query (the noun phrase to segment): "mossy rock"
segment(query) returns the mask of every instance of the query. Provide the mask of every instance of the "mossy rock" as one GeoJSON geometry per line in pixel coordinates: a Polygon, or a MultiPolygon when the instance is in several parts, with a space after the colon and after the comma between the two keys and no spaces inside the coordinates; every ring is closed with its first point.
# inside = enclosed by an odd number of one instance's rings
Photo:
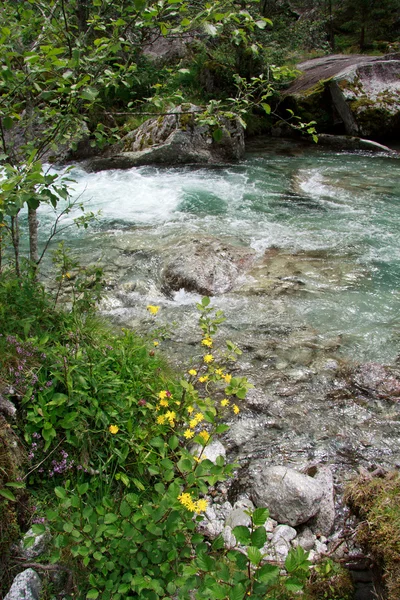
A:
{"type": "Polygon", "coordinates": [[[357,530],[357,541],[364,550],[370,553],[380,567],[382,575],[382,582],[387,591],[387,600],[399,600],[400,594],[400,474],[396,472],[390,472],[383,476],[375,477],[365,474],[359,477],[348,486],[345,495],[345,500],[352,512],[360,521],[357,530]]]}

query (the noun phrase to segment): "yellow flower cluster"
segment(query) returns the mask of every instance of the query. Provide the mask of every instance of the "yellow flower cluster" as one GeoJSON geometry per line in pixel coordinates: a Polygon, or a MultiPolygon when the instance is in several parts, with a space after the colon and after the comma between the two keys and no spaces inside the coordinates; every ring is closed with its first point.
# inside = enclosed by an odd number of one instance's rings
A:
{"type": "Polygon", "coordinates": [[[203,442],[208,442],[210,438],[210,434],[205,430],[203,430],[199,433],[199,437],[200,437],[205,441],[203,442]]]}
{"type": "Polygon", "coordinates": [[[168,411],[163,415],[159,415],[156,420],[157,424],[163,425],[164,424],[168,422],[168,424],[173,428],[175,424],[176,414],[174,411],[168,411]]]}
{"type": "Polygon", "coordinates": [[[232,408],[233,408],[234,415],[235,413],[236,415],[239,414],[240,410],[238,406],[235,403],[232,408]]]}
{"type": "Polygon", "coordinates": [[[151,305],[147,305],[147,310],[151,313],[149,314],[155,315],[157,314],[160,308],[159,306],[151,305]]]}
{"type": "Polygon", "coordinates": [[[189,425],[191,429],[194,429],[200,422],[204,420],[204,417],[202,413],[198,412],[199,413],[196,413],[194,417],[189,421],[189,425]]]}
{"type": "Polygon", "coordinates": [[[229,406],[230,402],[229,401],[227,398],[225,398],[220,402],[222,403],[220,403],[222,407],[226,407],[229,406]]]}
{"type": "Polygon", "coordinates": [[[178,501],[186,508],[190,511],[198,513],[203,512],[207,509],[208,503],[207,499],[199,499],[198,501],[194,501],[189,493],[183,493],[178,496],[178,501]]]}
{"type": "Polygon", "coordinates": [[[204,357],[204,362],[208,364],[211,364],[209,363],[213,362],[214,358],[212,354],[206,354],[204,357]]]}
{"type": "Polygon", "coordinates": [[[189,375],[195,376],[197,375],[197,371],[195,369],[191,369],[188,371],[189,375]]]}
{"type": "Polygon", "coordinates": [[[202,383],[206,382],[208,379],[208,375],[204,375],[206,376],[200,376],[199,378],[199,382],[202,383]]]}
{"type": "Polygon", "coordinates": [[[207,336],[202,340],[201,344],[204,346],[211,348],[213,344],[213,342],[211,338],[207,336]]]}
{"type": "Polygon", "coordinates": [[[183,434],[186,439],[191,439],[194,435],[194,431],[190,429],[186,429],[183,434]]]}

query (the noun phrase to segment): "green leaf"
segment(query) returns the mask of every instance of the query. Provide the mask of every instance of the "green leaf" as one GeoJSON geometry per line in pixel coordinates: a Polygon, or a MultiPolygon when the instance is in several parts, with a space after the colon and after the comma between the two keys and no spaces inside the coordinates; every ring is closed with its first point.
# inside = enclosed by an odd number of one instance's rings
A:
{"type": "Polygon", "coordinates": [[[215,142],[219,142],[222,140],[223,136],[223,132],[221,128],[219,128],[214,130],[212,135],[215,142]]]}
{"type": "Polygon", "coordinates": [[[174,435],[170,437],[168,441],[168,444],[171,450],[175,450],[179,445],[179,438],[175,435],[174,435]]]}
{"type": "Polygon", "coordinates": [[[212,550],[219,550],[223,548],[224,546],[224,540],[222,536],[223,535],[218,535],[214,540],[212,543],[212,550]]]}
{"type": "Polygon", "coordinates": [[[294,592],[298,592],[302,590],[303,588],[303,584],[296,578],[289,578],[284,582],[284,586],[290,591],[294,592]]]}
{"type": "Polygon", "coordinates": [[[255,526],[259,526],[264,525],[269,517],[269,510],[266,508],[258,508],[256,509],[255,509],[252,515],[252,519],[253,523],[255,526]]]}
{"type": "Polygon", "coordinates": [[[268,116],[271,112],[271,106],[269,104],[265,103],[261,103],[262,108],[265,110],[266,114],[268,114],[268,116]]]}
{"type": "Polygon", "coordinates": [[[203,297],[201,300],[201,304],[203,307],[207,307],[210,303],[210,298],[208,297],[203,297]]]}
{"type": "Polygon", "coordinates": [[[10,490],[4,489],[0,489],[0,495],[7,499],[8,500],[12,501],[16,501],[16,497],[14,495],[10,490]]]}
{"type": "Polygon", "coordinates": [[[113,513],[107,513],[104,518],[104,523],[107,524],[111,524],[115,522],[119,519],[118,515],[117,515],[113,513]]]}
{"type": "Polygon", "coordinates": [[[21,482],[11,482],[4,484],[8,487],[16,488],[17,489],[21,489],[25,488],[25,483],[21,482]]]}
{"type": "Polygon", "coordinates": [[[253,546],[249,546],[247,549],[247,554],[249,559],[252,564],[256,566],[260,563],[262,559],[262,555],[259,549],[253,546]]]}
{"type": "Polygon", "coordinates": [[[72,523],[68,522],[66,523],[64,523],[63,528],[64,531],[68,533],[70,533],[72,532],[74,528],[72,523]]]}
{"type": "Polygon", "coordinates": [[[78,493],[81,495],[83,495],[87,492],[89,488],[89,484],[88,483],[84,483],[77,486],[78,493]]]}
{"type": "Polygon", "coordinates": [[[232,532],[236,539],[238,543],[239,543],[246,546],[249,545],[251,538],[250,532],[248,528],[244,526],[235,526],[237,527],[233,528],[232,532]]]}
{"type": "Polygon", "coordinates": [[[99,93],[98,90],[92,87],[88,86],[89,87],[86,87],[81,91],[79,95],[81,99],[87,100],[91,102],[94,102],[99,93]]]}
{"type": "Polygon", "coordinates": [[[87,599],[91,599],[93,600],[98,598],[99,594],[99,593],[97,590],[93,589],[90,590],[89,590],[86,596],[87,599]]]}
{"type": "Polygon", "coordinates": [[[261,549],[264,545],[266,543],[267,537],[266,531],[264,527],[260,526],[252,532],[251,537],[251,544],[255,547],[261,549]]]}
{"type": "Polygon", "coordinates": [[[263,29],[265,28],[267,24],[266,21],[262,20],[257,20],[256,22],[255,20],[255,24],[259,29],[263,29]]]}
{"type": "Polygon", "coordinates": [[[55,493],[58,498],[62,499],[66,499],[67,495],[66,491],[64,488],[60,487],[56,487],[54,490],[55,493]]]}
{"type": "Polygon", "coordinates": [[[275,580],[279,575],[279,567],[270,564],[266,564],[256,571],[255,576],[256,580],[265,583],[269,583],[275,580]]]}
{"type": "Polygon", "coordinates": [[[245,597],[246,589],[243,584],[238,584],[233,587],[230,591],[229,596],[229,600],[241,600],[245,597]]]}

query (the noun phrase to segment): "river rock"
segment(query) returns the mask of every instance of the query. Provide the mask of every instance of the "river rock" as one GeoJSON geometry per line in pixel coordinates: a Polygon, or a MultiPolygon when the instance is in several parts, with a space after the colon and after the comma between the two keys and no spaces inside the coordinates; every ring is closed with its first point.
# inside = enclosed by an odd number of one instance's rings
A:
{"type": "Polygon", "coordinates": [[[240,160],[244,155],[245,148],[244,141],[244,129],[237,119],[222,118],[219,125],[220,137],[218,141],[213,137],[216,127],[199,123],[196,117],[202,113],[201,107],[190,104],[183,104],[173,108],[168,114],[148,119],[136,129],[128,134],[117,144],[108,149],[103,156],[86,162],[84,166],[89,171],[97,171],[105,169],[127,169],[135,166],[152,165],[210,164],[240,160]]]}
{"type": "Polygon", "coordinates": [[[208,296],[226,293],[234,287],[238,279],[250,266],[254,260],[255,254],[252,249],[233,245],[214,238],[192,238],[177,243],[166,262],[161,276],[164,291],[168,293],[172,291],[178,291],[182,288],[189,292],[196,292],[208,296]]]}
{"type": "Polygon", "coordinates": [[[390,398],[398,401],[400,396],[400,377],[389,368],[377,363],[370,362],[359,366],[355,370],[352,376],[352,382],[357,388],[373,396],[383,398],[390,398]]]}
{"type": "Polygon", "coordinates": [[[44,553],[48,549],[51,538],[51,533],[47,530],[41,534],[35,534],[31,528],[26,533],[23,538],[19,544],[19,555],[26,560],[31,560],[39,556],[44,553]],[[33,538],[33,543],[30,547],[25,547],[25,540],[28,540],[29,538],[33,538]]]}
{"type": "Polygon", "coordinates": [[[335,516],[334,493],[334,488],[333,475],[331,469],[327,466],[320,466],[313,477],[314,481],[318,482],[321,486],[323,490],[323,495],[320,501],[320,505],[318,513],[309,523],[311,530],[315,533],[326,536],[330,535],[334,526],[335,516]]]}
{"type": "Polygon", "coordinates": [[[38,575],[34,570],[29,568],[18,574],[15,578],[9,591],[3,600],[39,600],[42,586],[41,581],[38,575]]]}
{"type": "Polygon", "coordinates": [[[253,500],[256,506],[264,506],[268,507],[271,517],[275,519],[280,523],[289,525],[293,527],[306,522],[317,514],[320,508],[320,502],[323,495],[323,490],[320,484],[311,477],[302,474],[290,468],[282,466],[275,466],[257,470],[253,476],[252,487],[251,491],[253,500]]]}

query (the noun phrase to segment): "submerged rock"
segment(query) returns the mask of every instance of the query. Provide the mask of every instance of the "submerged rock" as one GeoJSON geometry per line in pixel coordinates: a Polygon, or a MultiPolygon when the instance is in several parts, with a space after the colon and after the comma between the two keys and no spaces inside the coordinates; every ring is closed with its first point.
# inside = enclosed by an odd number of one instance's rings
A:
{"type": "Polygon", "coordinates": [[[373,396],[383,398],[392,398],[398,400],[400,399],[400,377],[389,368],[377,363],[370,362],[359,366],[354,372],[352,376],[352,382],[357,388],[373,396]]]}
{"type": "Polygon", "coordinates": [[[235,246],[213,238],[194,239],[184,240],[176,244],[162,271],[162,282],[165,292],[178,291],[182,288],[189,292],[196,292],[207,295],[215,295],[224,293],[232,289],[237,282],[239,276],[247,270],[253,262],[255,254],[251,249],[239,246],[235,246]]]}
{"type": "Polygon", "coordinates": [[[136,166],[160,164],[166,165],[197,164],[213,164],[217,162],[236,161],[243,158],[245,149],[244,142],[244,129],[237,119],[222,118],[220,122],[221,139],[215,140],[214,135],[216,127],[198,123],[195,117],[202,112],[201,107],[190,104],[183,104],[176,107],[167,114],[148,119],[139,127],[125,136],[119,143],[107,150],[106,154],[102,157],[88,161],[85,166],[88,171],[97,171],[105,169],[127,169],[136,166]]]}
{"type": "Polygon", "coordinates": [[[306,522],[317,514],[320,508],[320,502],[323,496],[323,489],[317,481],[290,468],[282,466],[263,468],[255,474],[252,485],[252,497],[256,506],[267,506],[272,517],[282,524],[286,524],[293,527],[306,522]]]}

